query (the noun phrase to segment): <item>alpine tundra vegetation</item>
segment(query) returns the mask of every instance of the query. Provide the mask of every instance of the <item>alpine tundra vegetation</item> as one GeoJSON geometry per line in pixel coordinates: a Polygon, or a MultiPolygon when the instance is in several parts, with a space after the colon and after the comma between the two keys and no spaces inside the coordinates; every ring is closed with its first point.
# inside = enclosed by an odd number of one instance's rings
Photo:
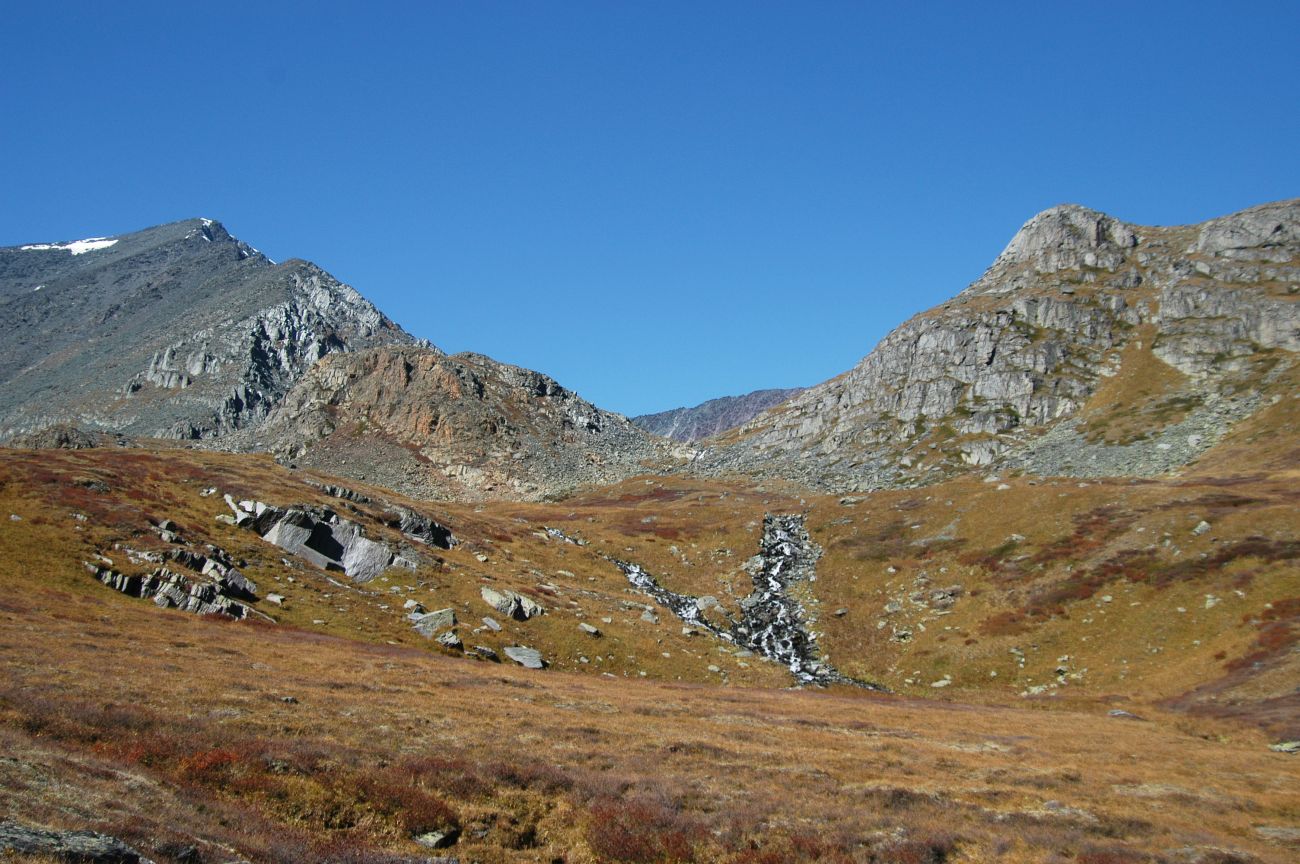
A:
{"type": "Polygon", "coordinates": [[[973,284],[893,330],[851,370],[805,390],[771,390],[635,420],[599,408],[548,376],[471,352],[449,355],[404,331],[355,290],[306,260],[275,263],[211,219],[191,219],[124,235],[0,248],[0,664],[0,846],[6,861],[185,862],[1009,862],[1282,864],[1300,850],[1300,366],[1300,200],[1289,199],[1184,227],[1143,227],[1073,204],[1033,216],[973,284]]]}

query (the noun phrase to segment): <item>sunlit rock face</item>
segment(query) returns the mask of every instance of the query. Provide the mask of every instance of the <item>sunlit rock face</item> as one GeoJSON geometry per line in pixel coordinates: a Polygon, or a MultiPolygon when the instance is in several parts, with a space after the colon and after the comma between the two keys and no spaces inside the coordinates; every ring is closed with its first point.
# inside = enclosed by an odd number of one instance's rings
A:
{"type": "Polygon", "coordinates": [[[64,422],[87,428],[161,438],[210,439],[259,424],[307,369],[323,356],[379,345],[417,343],[362,296],[313,264],[295,259],[278,265],[212,220],[192,219],[117,237],[0,248],[0,436],[9,437],[64,422]]]}
{"type": "Polygon", "coordinates": [[[1259,406],[1248,398],[1224,401],[1219,396],[1246,386],[1250,377],[1291,363],[1300,343],[1297,291],[1300,275],[1300,201],[1287,201],[1258,207],[1198,225],[1167,228],[1136,226],[1076,205],[1056,206],[1030,219],[980,278],[951,300],[900,325],[851,371],[802,393],[716,442],[707,442],[692,468],[706,474],[739,473],[786,477],[832,489],[914,485],[1013,458],[1020,469],[1070,472],[1059,460],[1040,464],[1025,456],[1040,435],[1061,425],[1064,436],[1105,381],[1149,374],[1138,361],[1152,356],[1187,378],[1167,397],[1200,406],[1187,421],[1195,446],[1160,447],[1161,413],[1153,410],[1150,445],[1113,454],[1099,450],[1092,471],[1131,474],[1159,473],[1185,463],[1259,406]]]}

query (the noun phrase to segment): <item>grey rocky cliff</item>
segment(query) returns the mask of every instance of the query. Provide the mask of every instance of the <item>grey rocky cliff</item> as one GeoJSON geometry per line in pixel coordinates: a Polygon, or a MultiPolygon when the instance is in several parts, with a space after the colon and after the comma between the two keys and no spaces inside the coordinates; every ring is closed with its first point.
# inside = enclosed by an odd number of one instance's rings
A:
{"type": "Polygon", "coordinates": [[[802,392],[804,388],[758,390],[741,396],[730,396],[709,400],[694,407],[677,409],[633,417],[632,422],[654,434],[687,443],[714,436],[746,423],[770,408],[786,401],[802,392]]]}
{"type": "MultiPolygon", "coordinates": [[[[783,476],[831,489],[913,485],[1026,452],[1041,433],[1077,415],[1109,377],[1143,373],[1125,368],[1125,348],[1143,349],[1187,378],[1175,396],[1203,403],[1250,378],[1264,353],[1286,366],[1300,346],[1300,201],[1265,205],[1195,226],[1155,228],[1132,225],[1073,204],[1052,208],[1027,222],[983,276],[951,301],[911,319],[891,333],[851,371],[805,392],[739,429],[736,437],[703,449],[692,466],[700,473],[783,476]]],[[[1184,456],[1189,460],[1250,409],[1249,400],[1213,423],[1184,456]]],[[[1168,459],[1145,462],[1140,455],[1127,460],[1131,474],[1169,470],[1168,459]]],[[[1035,471],[1034,462],[1021,459],[1017,467],[1035,471]]]]}
{"type": "Polygon", "coordinates": [[[259,423],[309,367],[325,355],[378,345],[416,343],[357,292],[310,263],[295,259],[279,265],[235,238],[214,220],[192,219],[69,249],[67,244],[37,244],[0,250],[0,438],[12,437],[58,423],[72,423],[84,429],[121,432],[138,436],[194,439],[215,437],[259,423]]]}

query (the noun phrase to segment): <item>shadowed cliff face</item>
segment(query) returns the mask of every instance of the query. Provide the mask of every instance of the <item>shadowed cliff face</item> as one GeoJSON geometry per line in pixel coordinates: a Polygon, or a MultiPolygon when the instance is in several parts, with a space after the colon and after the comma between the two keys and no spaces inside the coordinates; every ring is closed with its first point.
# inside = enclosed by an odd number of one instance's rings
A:
{"type": "Polygon", "coordinates": [[[355,291],[308,262],[293,260],[277,265],[209,219],[193,219],[93,242],[32,244],[0,250],[0,436],[9,437],[62,422],[137,435],[176,438],[212,438],[259,423],[310,365],[325,355],[381,344],[414,344],[414,340],[355,291]]]}
{"type": "Polygon", "coordinates": [[[640,430],[622,416],[600,410],[546,376],[473,354],[449,356],[419,348],[383,348],[326,358],[315,366],[289,394],[265,427],[239,439],[244,446],[272,448],[282,459],[320,467],[426,497],[501,498],[535,499],[558,494],[581,485],[612,482],[639,473],[673,455],[671,445],[640,430]]]}
{"type": "Polygon", "coordinates": [[[1007,463],[1035,473],[1151,474],[1187,463],[1258,405],[1248,395],[1265,376],[1282,374],[1300,348],[1300,227],[1300,201],[1260,206],[1200,225],[1163,228],[1130,225],[1072,204],[1048,210],[1027,222],[983,276],[952,300],[896,328],[851,371],[807,391],[711,444],[694,465],[707,474],[743,473],[787,477],[831,489],[923,484],[971,467],[1007,463]],[[1035,443],[1049,429],[1068,446],[1098,444],[1091,467],[1068,464],[1056,455],[1036,458],[1035,443]],[[1176,440],[1163,440],[1167,428],[1176,440]]]}

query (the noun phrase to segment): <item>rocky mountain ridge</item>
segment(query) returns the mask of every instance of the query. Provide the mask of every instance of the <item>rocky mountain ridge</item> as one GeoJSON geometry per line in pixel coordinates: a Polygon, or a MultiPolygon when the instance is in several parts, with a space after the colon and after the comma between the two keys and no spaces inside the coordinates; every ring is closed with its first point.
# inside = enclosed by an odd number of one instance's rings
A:
{"type": "Polygon", "coordinates": [[[0,437],[7,438],[60,423],[72,423],[87,429],[163,438],[210,439],[259,423],[306,370],[324,355],[384,344],[418,344],[356,291],[309,262],[296,259],[277,264],[228,233],[220,223],[207,219],[191,219],[116,237],[61,244],[36,244],[0,249],[0,437]]]}
{"type": "Polygon", "coordinates": [[[646,471],[676,455],[672,445],[641,430],[623,416],[601,410],[543,374],[470,353],[449,356],[433,350],[408,346],[379,348],[327,357],[305,373],[262,427],[231,439],[244,449],[270,449],[282,461],[319,468],[381,484],[416,497],[470,500],[485,498],[537,499],[561,494],[578,486],[614,482],[646,471]]]}
{"type": "Polygon", "coordinates": [[[632,422],[652,433],[684,443],[689,443],[714,436],[744,424],[770,408],[780,404],[803,392],[805,388],[764,389],[737,396],[727,396],[709,400],[692,407],[685,407],[633,417],[632,422]]]}
{"type": "Polygon", "coordinates": [[[1197,225],[1166,228],[1135,226],[1083,207],[1067,204],[1041,213],[1025,224],[985,273],[952,300],[901,325],[849,372],[804,392],[784,405],[708,443],[692,464],[699,473],[787,477],[829,490],[918,485],[976,467],[1008,465],[1030,473],[1071,473],[1076,467],[1058,458],[1036,459],[1035,443],[1050,429],[1064,447],[1100,446],[1101,473],[1151,474],[1184,464],[1209,447],[1224,431],[1259,407],[1249,393],[1287,371],[1300,347],[1300,199],[1267,204],[1197,225]],[[1189,425],[1177,448],[1159,434],[1180,421],[1189,425]],[[1109,459],[1115,447],[1129,447],[1123,458],[1109,459]]]}
{"type": "Polygon", "coordinates": [[[786,478],[816,488],[840,491],[930,483],[971,469],[1085,476],[1151,475],[1184,466],[1262,404],[1256,392],[1287,375],[1300,344],[1297,290],[1300,285],[1300,202],[1283,200],[1196,225],[1161,228],[1133,225],[1074,204],[1052,208],[1030,219],[981,277],[951,300],[902,324],[852,370],[783,402],[784,391],[762,391],[637,420],[669,435],[692,437],[748,420],[691,450],[659,440],[618,415],[599,410],[545,376],[468,353],[452,358],[407,334],[355,291],[306,261],[273,262],[208,219],[189,220],[126,235],[0,250],[0,439],[40,440],[40,430],[64,423],[92,432],[203,441],[222,449],[271,450],[284,460],[380,483],[417,496],[538,499],[642,473],[689,472],[786,478]]]}

